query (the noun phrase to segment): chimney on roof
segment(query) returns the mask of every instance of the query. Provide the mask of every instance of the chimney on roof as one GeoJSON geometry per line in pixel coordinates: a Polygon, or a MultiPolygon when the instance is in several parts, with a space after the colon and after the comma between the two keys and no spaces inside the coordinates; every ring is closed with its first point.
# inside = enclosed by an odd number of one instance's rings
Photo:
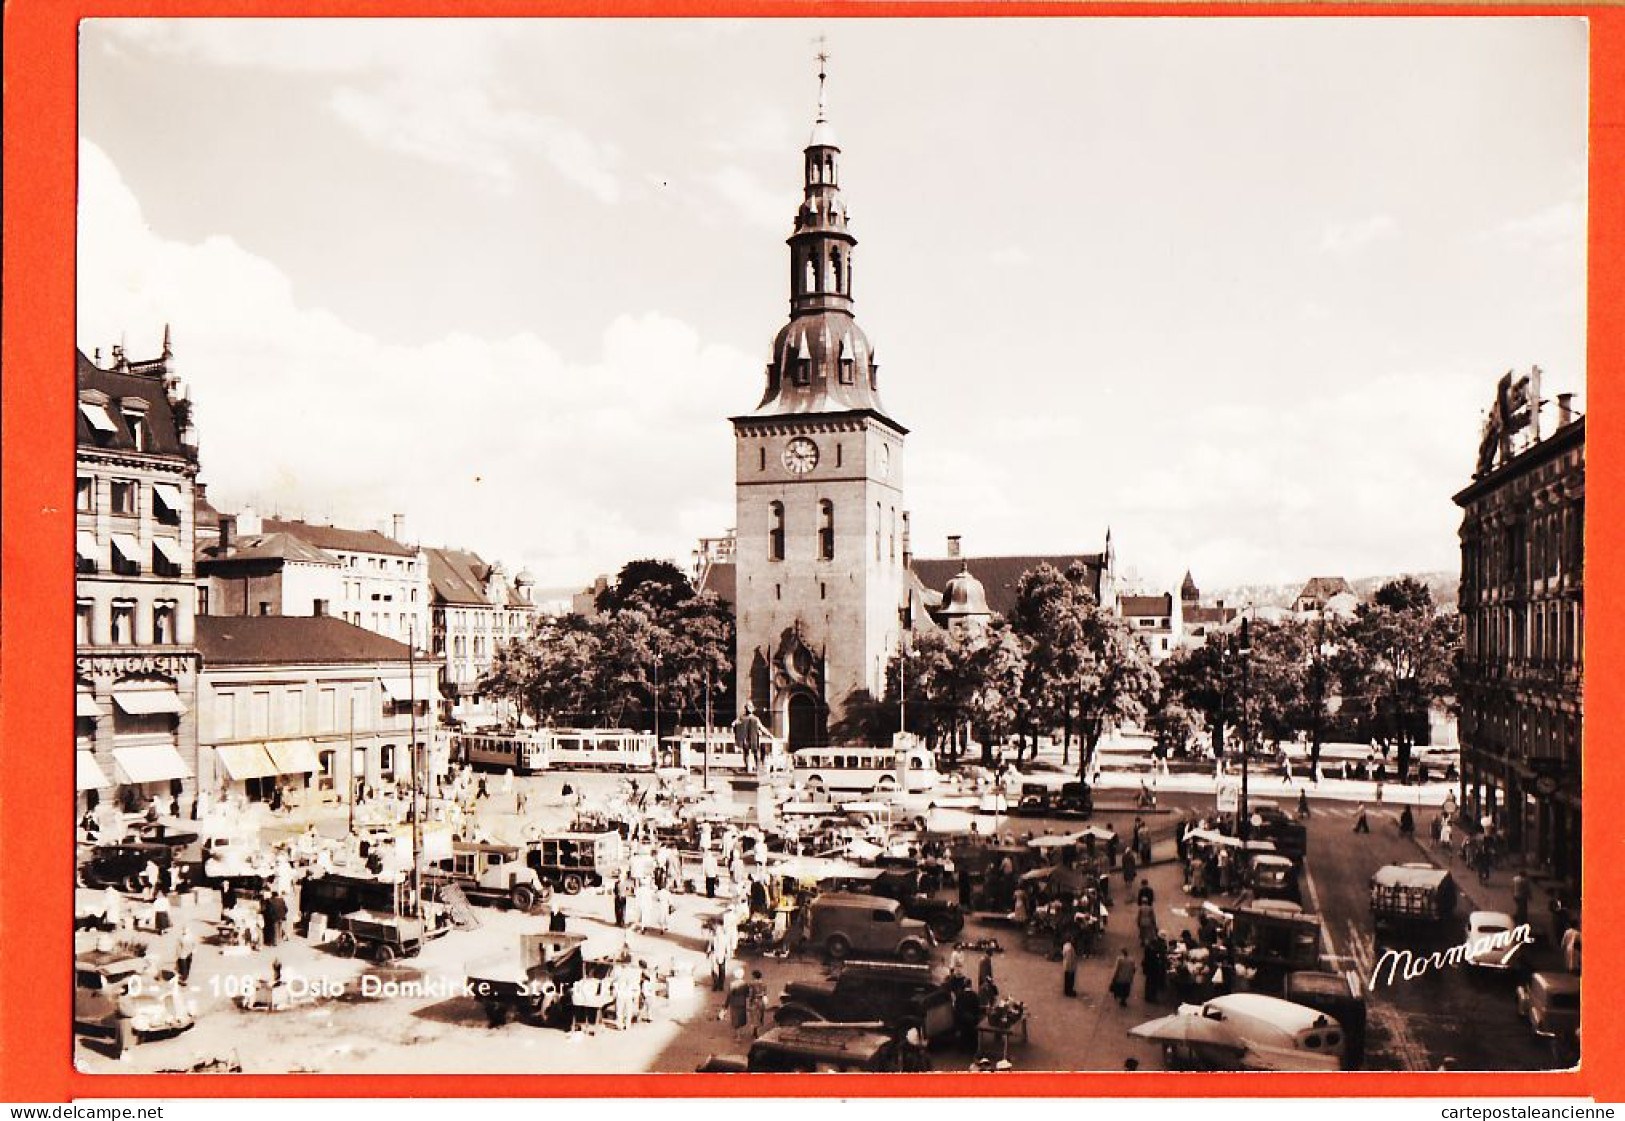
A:
{"type": "Polygon", "coordinates": [[[947,538],[947,554],[950,559],[959,559],[961,556],[961,535],[949,535],[947,538]]]}
{"type": "Polygon", "coordinates": [[[237,521],[236,515],[222,513],[219,518],[219,531],[218,556],[224,557],[228,552],[236,531],[237,521]]]}
{"type": "Polygon", "coordinates": [[[1218,609],[1222,611],[1225,607],[1225,600],[1221,598],[1216,601],[1216,605],[1218,609]]]}
{"type": "Polygon", "coordinates": [[[398,513],[391,514],[391,536],[393,540],[404,543],[404,536],[405,521],[404,514],[398,513]]]}
{"type": "Polygon", "coordinates": [[[258,536],[264,532],[262,519],[251,505],[244,505],[237,515],[236,522],[237,533],[242,536],[258,536]]]}
{"type": "Polygon", "coordinates": [[[1560,393],[1556,398],[1558,409],[1557,426],[1561,428],[1571,423],[1574,419],[1572,402],[1574,393],[1560,393]]]}

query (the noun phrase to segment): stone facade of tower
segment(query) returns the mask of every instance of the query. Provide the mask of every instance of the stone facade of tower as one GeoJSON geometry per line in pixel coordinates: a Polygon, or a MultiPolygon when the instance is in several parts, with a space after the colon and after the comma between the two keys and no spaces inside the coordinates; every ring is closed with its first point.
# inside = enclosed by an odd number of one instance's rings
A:
{"type": "Polygon", "coordinates": [[[772,730],[795,747],[825,742],[854,704],[883,694],[886,666],[898,646],[905,575],[906,514],[902,505],[904,428],[886,415],[878,395],[878,364],[868,340],[853,317],[853,238],[839,188],[839,148],[821,106],[804,160],[804,196],[790,238],[790,319],[775,338],[762,398],[754,412],[732,418],[736,440],[738,694],[741,706],[750,702],[772,730]]]}

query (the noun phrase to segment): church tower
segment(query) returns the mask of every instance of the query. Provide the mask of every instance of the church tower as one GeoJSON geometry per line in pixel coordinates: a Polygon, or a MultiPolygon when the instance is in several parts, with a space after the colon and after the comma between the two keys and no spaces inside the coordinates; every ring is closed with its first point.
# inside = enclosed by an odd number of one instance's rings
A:
{"type": "Polygon", "coordinates": [[[790,319],[775,337],[761,401],[753,412],[732,418],[736,440],[738,696],[793,748],[828,742],[831,730],[862,695],[883,695],[886,665],[898,646],[904,585],[903,427],[887,415],[878,396],[878,365],[868,339],[854,319],[854,238],[839,187],[840,149],[825,112],[825,55],[820,54],[818,114],[804,155],[804,194],[788,244],[790,251],[790,319]]]}

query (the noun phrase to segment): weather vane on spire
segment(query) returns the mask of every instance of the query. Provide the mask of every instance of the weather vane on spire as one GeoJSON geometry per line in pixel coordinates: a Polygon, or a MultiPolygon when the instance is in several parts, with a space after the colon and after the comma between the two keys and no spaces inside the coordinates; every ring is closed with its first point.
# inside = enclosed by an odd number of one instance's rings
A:
{"type": "Polygon", "coordinates": [[[818,46],[818,50],[815,56],[819,64],[819,72],[818,115],[819,119],[823,119],[825,115],[826,99],[825,95],[827,72],[827,63],[829,59],[827,48],[826,37],[821,33],[815,40],[818,46]]]}

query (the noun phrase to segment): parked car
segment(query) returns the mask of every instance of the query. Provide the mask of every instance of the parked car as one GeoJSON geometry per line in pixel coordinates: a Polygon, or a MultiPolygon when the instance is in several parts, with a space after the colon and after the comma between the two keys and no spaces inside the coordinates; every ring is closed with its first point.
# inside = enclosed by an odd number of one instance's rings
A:
{"type": "Polygon", "coordinates": [[[1536,1035],[1546,1038],[1563,1041],[1575,1039],[1580,1023],[1580,979],[1578,975],[1564,972],[1535,972],[1517,991],[1517,1011],[1519,1016],[1527,1021],[1536,1035]]]}
{"type": "Polygon", "coordinates": [[[1315,970],[1304,970],[1289,974],[1285,982],[1284,993],[1285,999],[1326,1014],[1343,1027],[1345,1039],[1343,1070],[1359,1070],[1364,1061],[1367,1012],[1364,985],[1358,973],[1348,972],[1340,973],[1315,970]]]}
{"type": "Polygon", "coordinates": [[[458,842],[453,845],[453,856],[435,862],[429,881],[443,880],[457,884],[472,901],[490,904],[505,903],[520,911],[532,911],[538,907],[542,899],[541,882],[536,871],[525,862],[522,851],[517,846],[458,842]]]}
{"type": "Polygon", "coordinates": [[[142,956],[123,949],[86,951],[75,958],[74,1031],[80,1035],[110,1039],[119,1056],[128,1047],[153,1037],[175,1034],[193,1027],[194,1019],[189,1009],[163,993],[160,981],[153,972],[149,960],[142,956]]]}
{"type": "Polygon", "coordinates": [[[360,911],[394,914],[409,910],[410,884],[403,880],[385,880],[374,877],[329,873],[325,875],[308,877],[300,882],[299,908],[304,917],[319,914],[328,916],[330,928],[334,925],[331,920],[360,911]]]}
{"type": "Polygon", "coordinates": [[[872,869],[872,874],[861,876],[838,877],[840,889],[851,893],[872,895],[895,900],[901,904],[907,917],[925,922],[938,942],[946,942],[958,936],[966,922],[958,903],[935,898],[923,892],[921,873],[909,868],[872,869]]]}
{"type": "Polygon", "coordinates": [[[582,949],[587,939],[582,935],[556,932],[520,935],[518,958],[496,958],[468,965],[466,971],[469,992],[482,1003],[490,1026],[501,1027],[512,1017],[540,1026],[568,1027],[571,1012],[570,987],[586,975],[582,949]]]}
{"type": "Polygon", "coordinates": [[[1301,903],[1301,893],[1296,865],[1285,855],[1261,854],[1253,858],[1251,866],[1252,885],[1255,896],[1260,899],[1278,899],[1301,903]]]}
{"type": "Polygon", "coordinates": [[[924,964],[915,965],[886,962],[850,961],[830,980],[791,981],[786,987],[774,1015],[775,1023],[786,1028],[817,1020],[838,1023],[880,1022],[896,1037],[915,1027],[926,1043],[952,1035],[956,1031],[953,996],[945,977],[924,964]]]}
{"type": "Polygon", "coordinates": [[[811,1073],[856,1071],[869,1072],[891,1072],[900,1069],[899,1050],[893,1039],[886,1034],[858,1026],[809,1024],[797,1027],[774,1027],[755,1040],[746,1056],[711,1056],[696,1069],[703,1073],[811,1073]]]}
{"type": "Polygon", "coordinates": [[[1017,803],[1009,809],[1009,816],[1026,817],[1039,817],[1050,816],[1054,813],[1055,792],[1051,787],[1041,783],[1022,783],[1017,803]]]}
{"type": "Polygon", "coordinates": [[[196,864],[181,859],[177,847],[161,843],[127,842],[116,844],[94,846],[90,857],[81,868],[81,878],[87,886],[98,887],[114,886],[132,893],[141,892],[145,886],[141,876],[149,861],[157,866],[166,884],[170,865],[179,864],[183,870],[183,882],[191,883],[197,878],[196,864]]]}
{"type": "Polygon", "coordinates": [[[821,946],[831,959],[843,960],[856,953],[863,956],[897,957],[906,962],[924,962],[929,960],[934,940],[926,923],[906,917],[902,905],[893,900],[862,894],[837,892],[818,895],[810,905],[810,943],[821,946]]]}
{"type": "Polygon", "coordinates": [[[1468,917],[1464,940],[1468,948],[1465,958],[1467,965],[1480,969],[1501,972],[1516,969],[1523,961],[1522,951],[1527,942],[1513,936],[1514,925],[1512,916],[1506,913],[1491,911],[1474,911],[1468,917]],[[1486,943],[1482,949],[1475,950],[1474,946],[1482,942],[1486,943]]]}
{"type": "Polygon", "coordinates": [[[1082,782],[1067,782],[1062,785],[1054,800],[1052,816],[1064,819],[1087,819],[1093,812],[1092,792],[1088,785],[1082,782]]]}
{"type": "Polygon", "coordinates": [[[1200,1006],[1182,1005],[1179,1015],[1196,1015],[1226,1027],[1234,1042],[1221,1050],[1237,1047],[1241,1050],[1233,1065],[1218,1069],[1281,1071],[1341,1070],[1344,1062],[1345,1039],[1341,1024],[1325,1013],[1294,1002],[1257,993],[1236,993],[1214,998],[1200,1006]]]}

